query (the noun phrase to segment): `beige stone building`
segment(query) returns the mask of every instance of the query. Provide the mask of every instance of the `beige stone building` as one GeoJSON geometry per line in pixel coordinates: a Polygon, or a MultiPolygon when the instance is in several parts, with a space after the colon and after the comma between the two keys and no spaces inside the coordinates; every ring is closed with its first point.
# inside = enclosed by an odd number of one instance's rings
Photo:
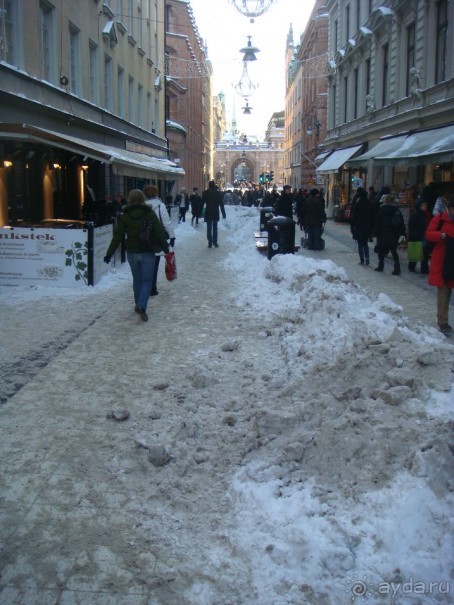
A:
{"type": "Polygon", "coordinates": [[[52,219],[68,220],[81,219],[83,203],[125,193],[131,188],[155,182],[164,193],[167,185],[184,173],[183,169],[169,162],[165,129],[164,54],[164,0],[80,0],[74,3],[51,0],[0,0],[0,220],[2,224],[35,223],[52,219]]]}
{"type": "Polygon", "coordinates": [[[351,199],[355,184],[374,186],[378,191],[384,185],[391,187],[402,203],[411,205],[416,191],[424,186],[431,202],[438,190],[454,188],[453,160],[454,156],[454,4],[451,0],[370,0],[326,0],[326,8],[330,16],[328,71],[328,124],[325,148],[330,153],[318,169],[318,173],[329,179],[329,207],[345,203],[351,199]]]}

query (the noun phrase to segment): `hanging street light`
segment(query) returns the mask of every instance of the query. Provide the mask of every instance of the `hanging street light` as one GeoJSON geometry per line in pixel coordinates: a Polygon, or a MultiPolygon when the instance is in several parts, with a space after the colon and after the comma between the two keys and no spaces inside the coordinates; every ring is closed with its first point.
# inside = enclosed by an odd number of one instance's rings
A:
{"type": "Polygon", "coordinates": [[[246,106],[242,107],[243,111],[243,114],[251,114],[252,107],[249,106],[248,103],[247,99],[245,99],[245,105],[246,106]]]}
{"type": "Polygon", "coordinates": [[[239,81],[235,86],[235,90],[239,96],[246,98],[252,95],[255,91],[258,86],[252,82],[249,76],[247,66],[248,63],[245,61],[243,64],[243,70],[242,75],[239,81]]]}
{"type": "MultiPolygon", "coordinates": [[[[278,0],[230,0],[230,3],[243,15],[251,18],[260,16],[268,10],[273,3],[278,0]]],[[[253,22],[253,19],[250,20],[253,22]]]]}
{"type": "Polygon", "coordinates": [[[245,62],[258,60],[254,53],[261,51],[256,47],[251,46],[251,36],[248,36],[248,42],[246,47],[243,48],[238,51],[244,53],[243,61],[245,62]]]}

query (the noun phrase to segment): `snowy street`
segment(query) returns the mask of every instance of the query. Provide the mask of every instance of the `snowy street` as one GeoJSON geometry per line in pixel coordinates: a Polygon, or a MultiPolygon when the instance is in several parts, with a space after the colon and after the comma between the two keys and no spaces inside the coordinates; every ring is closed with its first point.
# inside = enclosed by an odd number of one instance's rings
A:
{"type": "Polygon", "coordinates": [[[454,603],[452,530],[454,467],[451,442],[454,413],[454,346],[435,329],[436,293],[421,275],[392,276],[389,265],[377,276],[373,252],[370,267],[358,267],[357,253],[345,243],[347,226],[327,223],[325,251],[275,256],[271,261],[255,250],[254,233],[260,224],[257,208],[226,207],[227,220],[220,223],[219,249],[208,249],[204,223],[195,229],[187,222],[176,226],[177,281],[167,282],[161,264],[158,282],[159,295],[149,299],[149,323],[142,323],[135,312],[128,264],[116,269],[87,291],[51,288],[2,287],[0,293],[3,346],[0,354],[1,378],[0,605],[346,605],[350,603],[417,605],[454,603]]]}

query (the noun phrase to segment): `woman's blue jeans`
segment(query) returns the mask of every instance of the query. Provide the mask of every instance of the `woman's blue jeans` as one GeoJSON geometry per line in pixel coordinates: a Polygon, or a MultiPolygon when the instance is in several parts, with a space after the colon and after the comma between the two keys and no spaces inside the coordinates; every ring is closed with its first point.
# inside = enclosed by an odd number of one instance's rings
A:
{"type": "Polygon", "coordinates": [[[139,253],[127,252],[127,259],[131,269],[133,280],[133,285],[135,305],[145,310],[146,310],[151,290],[155,261],[155,254],[152,252],[143,252],[139,253]]]}

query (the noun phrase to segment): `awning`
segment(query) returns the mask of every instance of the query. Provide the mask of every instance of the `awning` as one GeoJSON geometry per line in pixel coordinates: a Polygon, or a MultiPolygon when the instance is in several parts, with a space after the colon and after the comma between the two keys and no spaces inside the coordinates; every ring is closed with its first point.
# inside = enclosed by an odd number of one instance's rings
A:
{"type": "Polygon", "coordinates": [[[372,149],[371,147],[367,152],[348,160],[347,164],[353,166],[365,166],[370,159],[374,159],[378,156],[385,156],[390,153],[396,151],[402,144],[408,135],[401,135],[399,136],[382,138],[372,149]]]}
{"type": "Polygon", "coordinates": [[[381,154],[373,158],[376,164],[382,165],[401,166],[430,164],[441,163],[448,163],[454,161],[454,124],[430,130],[421,131],[409,134],[398,148],[390,152],[381,154]]]}
{"type": "Polygon", "coordinates": [[[336,171],[347,162],[347,160],[355,154],[362,146],[362,144],[354,146],[336,150],[332,152],[332,153],[316,170],[317,173],[327,173],[336,171]]]}
{"type": "Polygon", "coordinates": [[[331,150],[327,151],[326,151],[319,154],[315,157],[314,161],[320,163],[324,161],[331,152],[331,150]]]}
{"type": "Polygon", "coordinates": [[[97,143],[49,130],[25,124],[12,124],[0,123],[0,139],[17,140],[27,142],[39,143],[53,146],[112,165],[113,172],[120,175],[141,178],[164,178],[168,175],[185,174],[184,169],[165,158],[160,158],[97,143]]]}

